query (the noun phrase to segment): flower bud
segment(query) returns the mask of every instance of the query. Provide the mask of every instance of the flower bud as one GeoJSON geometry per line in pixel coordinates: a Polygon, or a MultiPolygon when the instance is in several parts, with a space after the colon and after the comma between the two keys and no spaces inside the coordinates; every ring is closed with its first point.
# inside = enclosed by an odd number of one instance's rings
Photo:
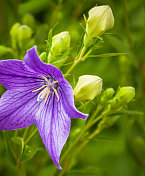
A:
{"type": "Polygon", "coordinates": [[[84,76],[80,76],[77,84],[74,90],[75,100],[78,101],[93,100],[96,96],[100,94],[102,90],[102,79],[100,77],[91,75],[82,75],[84,76]]]}
{"type": "Polygon", "coordinates": [[[33,15],[31,14],[25,14],[22,19],[22,23],[25,25],[27,25],[31,27],[35,25],[35,19],[33,15]]]}
{"type": "Polygon", "coordinates": [[[11,27],[10,31],[11,41],[12,48],[17,49],[17,38],[18,30],[20,27],[21,26],[20,23],[16,23],[11,27]]]}
{"type": "Polygon", "coordinates": [[[69,32],[65,31],[63,32],[62,32],[56,35],[52,38],[52,43],[51,50],[48,56],[48,60],[50,64],[52,64],[56,66],[60,66],[61,65],[65,62],[67,58],[67,54],[70,47],[70,37],[69,32]]]}
{"type": "Polygon", "coordinates": [[[44,52],[39,55],[40,59],[44,62],[46,62],[46,52],[44,52]]]}
{"type": "Polygon", "coordinates": [[[108,100],[112,99],[115,92],[113,88],[107,88],[103,93],[101,97],[100,102],[101,104],[105,104],[108,100]]]}
{"type": "Polygon", "coordinates": [[[31,38],[33,32],[31,28],[26,25],[21,25],[18,30],[18,35],[17,33],[18,37],[18,44],[20,48],[28,48],[32,46],[33,42],[33,40],[31,38]]]}
{"type": "Polygon", "coordinates": [[[112,101],[112,106],[116,108],[117,107],[127,104],[134,98],[135,94],[135,89],[132,87],[121,87],[116,94],[112,101]]]}
{"type": "Polygon", "coordinates": [[[88,37],[91,38],[95,37],[100,36],[106,31],[110,29],[114,26],[114,18],[111,8],[107,5],[103,5],[105,6],[99,6],[92,8],[89,12],[89,16],[87,21],[86,30],[88,37]]]}

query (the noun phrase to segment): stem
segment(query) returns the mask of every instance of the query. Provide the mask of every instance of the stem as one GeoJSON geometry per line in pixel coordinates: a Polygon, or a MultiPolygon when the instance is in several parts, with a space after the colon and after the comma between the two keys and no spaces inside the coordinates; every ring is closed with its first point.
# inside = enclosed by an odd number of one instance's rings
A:
{"type": "Polygon", "coordinates": [[[133,63],[136,69],[137,68],[138,70],[139,66],[139,65],[136,59],[134,59],[137,58],[136,54],[134,50],[134,46],[132,38],[130,32],[129,23],[127,9],[127,4],[126,0],[123,1],[124,11],[125,21],[125,25],[126,29],[128,42],[130,50],[132,53],[135,58],[134,58],[133,59],[133,63]]]}
{"type": "Polygon", "coordinates": [[[76,60],[75,60],[73,64],[66,73],[67,74],[68,74],[79,64],[82,60],[81,59],[83,56],[87,48],[84,46],[83,47],[80,54],[79,58],[76,60]]]}
{"type": "MultiPolygon", "coordinates": [[[[88,139],[83,142],[78,148],[76,151],[77,152],[73,152],[75,153],[71,156],[71,158],[75,158],[80,151],[85,147],[88,142],[98,134],[99,134],[100,131],[97,129],[88,137],[88,139]]],[[[65,166],[64,169],[63,168],[62,172],[58,175],[61,176],[66,172],[67,168],[65,166]]],[[[66,164],[66,166],[67,166],[67,165],[66,164]]]]}
{"type": "Polygon", "coordinates": [[[36,128],[32,133],[27,139],[25,142],[25,144],[27,144],[33,136],[34,136],[38,129],[36,128]]]}
{"type": "MultiPolygon", "coordinates": [[[[72,149],[80,140],[88,129],[95,123],[101,119],[104,115],[105,114],[103,114],[99,116],[93,121],[92,121],[96,116],[100,110],[100,106],[98,106],[98,107],[92,116],[88,123],[82,130],[80,134],[76,139],[70,146],[63,155],[60,161],[61,162],[65,159],[68,154],[69,156],[69,153],[72,149]]],[[[57,170],[55,167],[54,171],[51,176],[55,176],[55,174],[57,170]]]]}
{"type": "Polygon", "coordinates": [[[30,128],[30,126],[28,127],[26,127],[23,135],[23,136],[24,141],[30,128]]]}

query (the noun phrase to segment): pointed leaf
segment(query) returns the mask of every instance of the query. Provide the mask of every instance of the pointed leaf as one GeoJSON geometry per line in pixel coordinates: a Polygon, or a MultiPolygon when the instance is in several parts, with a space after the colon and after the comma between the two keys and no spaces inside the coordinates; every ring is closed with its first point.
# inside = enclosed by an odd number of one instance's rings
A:
{"type": "Polygon", "coordinates": [[[24,148],[24,150],[21,156],[20,155],[20,160],[18,161],[23,162],[32,158],[33,156],[34,158],[34,156],[37,152],[38,151],[42,149],[43,148],[30,147],[32,146],[26,145],[24,148]]]}

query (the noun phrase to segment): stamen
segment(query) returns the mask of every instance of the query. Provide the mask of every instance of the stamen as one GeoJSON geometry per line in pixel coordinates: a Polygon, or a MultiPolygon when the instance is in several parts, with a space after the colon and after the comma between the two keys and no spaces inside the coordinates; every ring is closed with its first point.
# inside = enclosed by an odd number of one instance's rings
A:
{"type": "Polygon", "coordinates": [[[54,81],[50,84],[54,85],[52,84],[58,83],[58,81],[54,81]]]}
{"type": "Polygon", "coordinates": [[[53,86],[52,88],[54,91],[57,97],[57,101],[59,101],[59,96],[57,91],[53,86]]]}
{"type": "Polygon", "coordinates": [[[45,104],[47,100],[50,93],[50,89],[49,89],[46,96],[44,103],[45,104]]]}
{"type": "Polygon", "coordinates": [[[43,86],[37,89],[32,91],[33,92],[39,91],[40,90],[45,87],[47,87],[47,85],[43,85],[43,86]]]}
{"type": "Polygon", "coordinates": [[[49,86],[50,83],[47,78],[41,75],[37,75],[43,78],[48,84],[49,86]]]}

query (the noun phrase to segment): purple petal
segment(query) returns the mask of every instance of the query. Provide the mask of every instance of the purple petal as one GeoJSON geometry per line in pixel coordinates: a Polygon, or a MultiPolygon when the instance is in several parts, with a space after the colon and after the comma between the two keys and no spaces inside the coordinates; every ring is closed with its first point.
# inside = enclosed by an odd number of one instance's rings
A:
{"type": "Polygon", "coordinates": [[[66,113],[62,104],[61,101],[57,101],[57,97],[52,94],[50,96],[48,101],[46,105],[42,104],[41,103],[41,108],[40,108],[38,113],[37,114],[36,124],[38,128],[38,130],[49,154],[56,166],[60,169],[62,168],[59,165],[59,160],[61,151],[68,137],[70,130],[71,123],[70,119],[66,113]],[[53,96],[55,97],[53,98],[52,96],[53,96]]]}
{"type": "Polygon", "coordinates": [[[37,94],[35,93],[30,92],[30,90],[28,89],[23,89],[18,90],[9,90],[4,93],[0,99],[0,130],[12,130],[26,127],[32,125],[35,121],[35,115],[38,110],[39,106],[40,103],[36,101],[37,99],[37,94]]]}
{"type": "Polygon", "coordinates": [[[27,51],[27,53],[24,58],[24,61],[28,67],[29,67],[38,73],[43,75],[46,76],[51,76],[55,78],[57,80],[61,80],[63,77],[61,71],[55,67],[49,64],[46,64],[41,61],[38,55],[36,50],[36,46],[34,46],[34,47],[27,51]]]}
{"type": "Polygon", "coordinates": [[[75,108],[74,101],[74,97],[73,90],[70,84],[64,79],[61,83],[60,81],[61,90],[60,88],[60,93],[63,103],[64,108],[65,106],[65,110],[69,117],[74,118],[79,118],[86,119],[88,116],[88,114],[84,114],[80,112],[75,108]]]}
{"type": "Polygon", "coordinates": [[[27,66],[24,63],[24,62],[17,60],[7,60],[3,61],[0,61],[0,83],[4,85],[7,89],[15,89],[23,87],[25,87],[28,83],[33,85],[34,84],[37,82],[42,81],[42,80],[39,76],[38,78],[38,74],[37,74],[27,66]]]}

